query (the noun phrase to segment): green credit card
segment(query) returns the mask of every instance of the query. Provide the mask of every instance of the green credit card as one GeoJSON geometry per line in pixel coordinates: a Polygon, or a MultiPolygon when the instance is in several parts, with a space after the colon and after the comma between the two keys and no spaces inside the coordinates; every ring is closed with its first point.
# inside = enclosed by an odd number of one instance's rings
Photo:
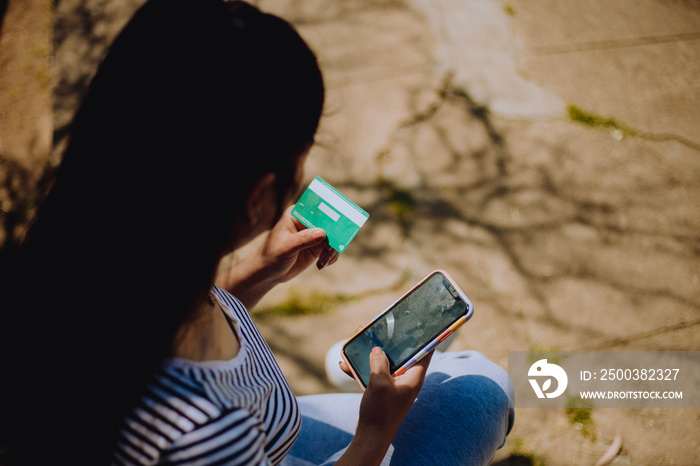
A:
{"type": "Polygon", "coordinates": [[[323,228],[330,246],[340,253],[344,251],[368,218],[369,214],[350,200],[320,177],[316,177],[310,184],[296,204],[292,211],[292,215],[308,228],[323,228]]]}

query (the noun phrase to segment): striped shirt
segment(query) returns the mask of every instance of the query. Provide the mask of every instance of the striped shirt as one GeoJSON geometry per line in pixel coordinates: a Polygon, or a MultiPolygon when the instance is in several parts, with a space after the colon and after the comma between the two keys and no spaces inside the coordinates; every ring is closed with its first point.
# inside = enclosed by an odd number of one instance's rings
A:
{"type": "Polygon", "coordinates": [[[165,360],[147,388],[139,403],[125,420],[114,455],[114,464],[132,465],[177,464],[276,465],[285,456],[298,436],[301,420],[296,400],[273,355],[245,308],[237,299],[218,287],[214,287],[213,292],[236,330],[240,343],[239,353],[232,360],[197,362],[177,358],[165,360]]]}

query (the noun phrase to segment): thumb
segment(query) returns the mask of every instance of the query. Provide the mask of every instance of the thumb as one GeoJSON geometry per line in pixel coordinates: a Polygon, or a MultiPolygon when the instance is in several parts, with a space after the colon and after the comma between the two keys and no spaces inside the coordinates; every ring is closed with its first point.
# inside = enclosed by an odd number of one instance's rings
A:
{"type": "Polygon", "coordinates": [[[389,362],[387,357],[384,352],[380,347],[377,346],[372,349],[370,356],[370,370],[372,376],[377,375],[383,375],[390,376],[390,371],[389,362]]]}
{"type": "Polygon", "coordinates": [[[322,243],[326,236],[325,231],[320,228],[315,228],[311,229],[306,229],[298,232],[292,236],[292,242],[290,250],[291,253],[295,253],[322,243]]]}

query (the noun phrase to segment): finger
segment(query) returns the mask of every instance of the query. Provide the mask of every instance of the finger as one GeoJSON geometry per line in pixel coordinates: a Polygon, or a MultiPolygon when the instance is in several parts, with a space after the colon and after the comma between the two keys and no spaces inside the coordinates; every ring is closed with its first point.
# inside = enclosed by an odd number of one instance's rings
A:
{"type": "Polygon", "coordinates": [[[350,369],[344,361],[339,361],[339,365],[340,369],[348,375],[352,377],[352,373],[350,369]]]}
{"type": "Polygon", "coordinates": [[[329,247],[323,249],[320,253],[317,262],[317,268],[320,270],[334,262],[333,258],[333,254],[334,250],[329,247]]]}
{"type": "Polygon", "coordinates": [[[383,351],[380,347],[374,347],[370,354],[370,366],[371,376],[379,375],[383,375],[390,376],[390,370],[389,363],[388,359],[383,351]]]}
{"type": "Polygon", "coordinates": [[[315,228],[311,229],[306,229],[293,234],[290,239],[289,248],[289,253],[296,253],[320,244],[324,241],[326,236],[324,230],[320,228],[315,228]]]}
{"type": "Polygon", "coordinates": [[[395,377],[395,381],[400,385],[415,386],[421,386],[425,377],[426,373],[434,352],[434,349],[418,362],[404,372],[402,375],[395,377]]]}
{"type": "Polygon", "coordinates": [[[327,250],[324,248],[319,254],[316,264],[316,265],[319,271],[320,270],[322,269],[326,266],[327,262],[327,250]]]}
{"type": "Polygon", "coordinates": [[[333,249],[330,252],[330,256],[326,266],[329,266],[335,263],[338,259],[340,255],[341,254],[333,249]]]}

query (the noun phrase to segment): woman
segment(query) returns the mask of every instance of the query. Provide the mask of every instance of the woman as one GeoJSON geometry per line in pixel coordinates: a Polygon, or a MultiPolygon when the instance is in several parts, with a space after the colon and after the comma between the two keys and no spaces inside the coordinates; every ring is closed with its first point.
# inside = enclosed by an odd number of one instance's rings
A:
{"type": "MultiPolygon", "coordinates": [[[[289,24],[242,2],[215,0],[148,0],[111,46],[72,125],[71,137],[54,184],[40,208],[13,269],[11,312],[3,311],[2,342],[7,374],[3,397],[3,432],[10,437],[7,464],[103,464],[199,463],[204,464],[276,464],[326,454],[313,446],[320,433],[311,431],[297,442],[297,455],[287,455],[299,434],[301,416],[295,398],[247,312],[276,284],[287,281],[315,262],[319,269],[334,263],[338,255],[324,245],[323,230],[302,228],[286,209],[303,180],[303,164],[314,137],[325,101],[323,83],[314,55],[289,24]],[[267,239],[254,254],[217,276],[220,258],[270,229],[267,239]]],[[[371,357],[373,377],[355,412],[342,418],[358,428],[331,460],[340,464],[379,464],[425,380],[428,358],[401,377],[392,379],[384,353],[376,350],[371,357]]]]}

